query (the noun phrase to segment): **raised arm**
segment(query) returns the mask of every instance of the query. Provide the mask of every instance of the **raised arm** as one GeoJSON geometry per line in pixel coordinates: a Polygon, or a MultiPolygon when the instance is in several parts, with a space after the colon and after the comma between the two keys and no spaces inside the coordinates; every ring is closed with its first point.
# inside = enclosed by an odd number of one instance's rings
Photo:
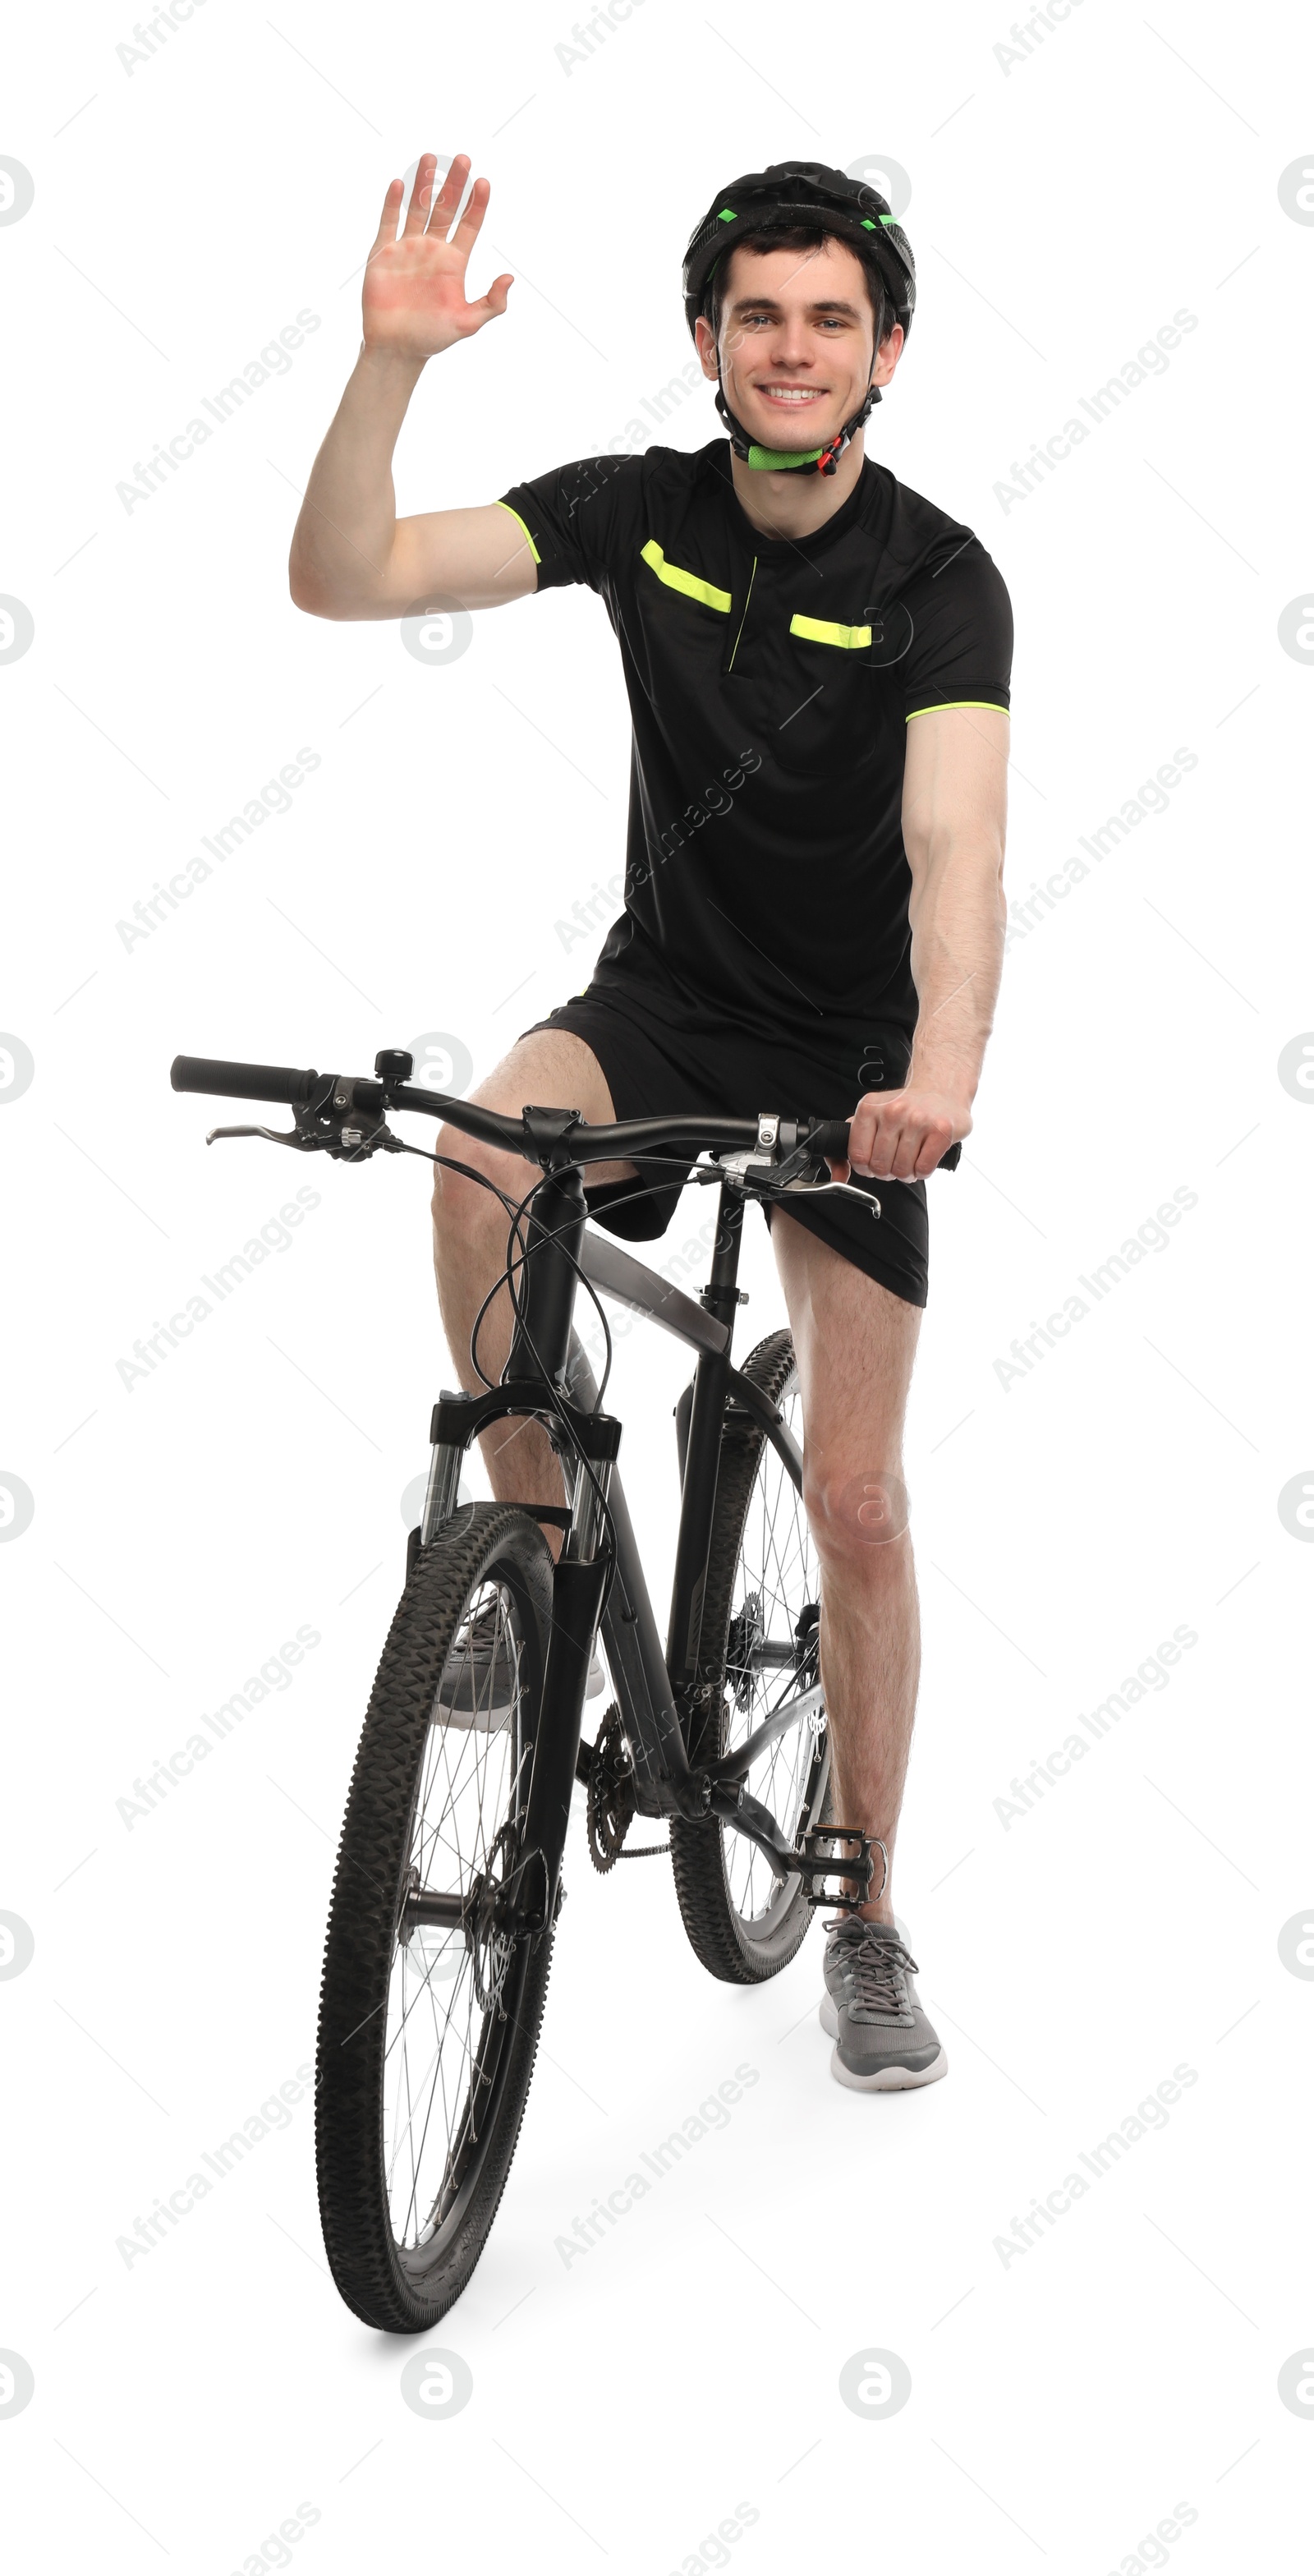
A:
{"type": "Polygon", "coordinates": [[[971,1114],[1000,981],[1006,909],[1002,890],[1009,721],[1002,709],[976,707],[931,709],[909,721],[903,797],[903,835],[912,881],[909,909],[918,1016],[907,1084],[899,1091],[864,1096],[854,1117],[850,1150],[854,1169],[879,1178],[925,1177],[951,1143],[971,1133],[971,1114]]]}
{"type": "Polygon", "coordinates": [[[470,168],[469,156],[457,155],[434,199],[435,155],[420,160],[405,225],[397,232],[404,183],[391,182],[364,276],[362,351],[311,473],[292,542],[288,576],[293,602],[312,615],[347,620],[399,618],[425,595],[443,594],[471,609],[496,605],[534,591],[537,565],[517,521],[496,504],[397,518],[392,471],[394,446],[423,365],[505,312],[512,277],[505,273],[474,303],[466,299],[466,270],[489,200],[489,183],[478,178],[462,220],[447,239],[470,168]]]}

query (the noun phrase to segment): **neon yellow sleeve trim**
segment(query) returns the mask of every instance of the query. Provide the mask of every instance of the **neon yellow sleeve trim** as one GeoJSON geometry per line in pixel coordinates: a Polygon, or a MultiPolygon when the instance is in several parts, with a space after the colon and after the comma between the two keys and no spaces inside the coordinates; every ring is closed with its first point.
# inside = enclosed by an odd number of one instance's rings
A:
{"type": "Polygon", "coordinates": [[[789,633],[809,640],[845,649],[865,649],[871,645],[871,626],[852,626],[813,619],[796,613],[791,619],[789,633]]]}
{"type": "Polygon", "coordinates": [[[513,518],[523,534],[532,557],[536,565],[540,564],[541,558],[526,524],[517,512],[506,502],[500,500],[493,505],[502,508],[513,518]]]}
{"type": "Polygon", "coordinates": [[[730,613],[732,606],[732,596],[679,567],[667,564],[662,548],[655,540],[649,540],[641,550],[641,558],[664,584],[679,592],[723,613],[730,613]]]}
{"type": "Polygon", "coordinates": [[[904,719],[909,723],[922,715],[932,712],[950,711],[956,708],[966,708],[985,707],[997,712],[1010,713],[1009,709],[999,707],[994,701],[958,701],[954,702],[938,702],[936,705],[914,711],[904,719]]]}

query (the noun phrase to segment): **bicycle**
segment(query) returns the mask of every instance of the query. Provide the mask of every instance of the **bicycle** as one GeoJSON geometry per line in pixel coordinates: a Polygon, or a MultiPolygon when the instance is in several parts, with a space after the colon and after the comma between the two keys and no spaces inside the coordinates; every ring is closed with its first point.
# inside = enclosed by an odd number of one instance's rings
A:
{"type": "Polygon", "coordinates": [[[820,1585],[802,1497],[798,1380],[789,1333],[772,1332],[738,1369],[731,1358],[744,1205],[851,1188],[828,1169],[847,1158],[848,1122],[699,1116],[587,1125],[571,1110],[528,1106],[519,1120],[412,1085],[409,1054],[383,1050],[372,1079],[177,1057],[174,1089],[291,1106],[294,1128],[229,1127],[206,1137],[258,1137],[355,1163],[382,1151],[418,1153],[387,1126],[388,1113],[417,1112],[540,1164],[542,1176],[509,1217],[505,1284],[515,1317],[506,1367],[478,1393],[442,1392],[430,1418],[431,1459],[422,1518],[408,1538],[405,1585],[378,1668],[351,1780],[333,1887],[322,1974],[316,2089],[317,2176],[324,2247],[345,2304],[372,2327],[410,2334],[433,2326],[467,2287],[493,2223],[519,2135],[544,2011],[573,1783],[584,1782],[590,1856],[604,1872],[622,1858],[635,1816],[666,1823],[678,1904],[694,1952],[716,1978],[753,1984],[779,1973],[798,1951],[817,1903],[856,1909],[875,1877],[872,1840],[831,1815],[829,1746],[819,1659],[820,1585]],[[675,1411],[682,1498],[666,1646],[660,1640],[616,1463],[622,1424],[602,1408],[611,1359],[603,1296],[654,1322],[690,1347],[696,1367],[675,1411]],[[662,1163],[720,1191],[710,1280],[696,1301],[588,1226],[582,1174],[591,1162],[662,1163]],[[563,1469],[564,1505],[458,1504],[461,1466],[476,1435],[509,1415],[543,1421],[563,1469]],[[615,1696],[592,1745],[581,1737],[586,1680],[600,1629],[615,1696]],[[600,1388],[572,1323],[581,1287],[597,1306],[609,1352],[600,1388]],[[556,1563],[542,1531],[563,1531],[556,1563]]]}

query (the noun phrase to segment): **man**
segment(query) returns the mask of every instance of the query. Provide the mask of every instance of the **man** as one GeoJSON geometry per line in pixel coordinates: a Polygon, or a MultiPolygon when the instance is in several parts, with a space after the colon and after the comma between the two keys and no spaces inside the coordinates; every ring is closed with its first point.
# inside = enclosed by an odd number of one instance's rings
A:
{"type": "MultiPolygon", "coordinates": [[[[401,182],[392,182],[365,278],[362,353],[312,475],[291,549],[296,604],[327,618],[395,618],[440,595],[476,610],[574,581],[600,592],[620,642],[635,727],[625,901],[586,990],[522,1037],[475,1097],[513,1115],[528,1101],[573,1107],[591,1122],[681,1109],[852,1115],[851,1175],[881,1186],[881,1221],[852,1199],[773,1218],[772,1237],[796,1348],[805,1423],[805,1500],[823,1573],[821,1651],[834,1756],[834,1813],[894,1850],[920,1664],[918,1612],[900,1452],[905,1403],[926,1289],[926,1174],[967,1134],[1000,975],[1011,620],[1004,583],[975,537],[864,457],[863,424],[897,369],[915,302],[912,251],[881,197],[837,171],[791,162],[731,183],[694,234],[685,264],[686,315],[731,441],[568,465],[483,506],[396,519],[390,457],[423,364],[506,311],[510,275],[469,303],[464,277],[490,195],[482,178],[455,222],[471,164],[459,155],[434,199],[435,157],[423,157],[400,234],[401,182]]],[[[888,1861],[883,1886],[828,1932],[822,2021],[836,2040],[832,2071],[856,2090],[904,2089],[942,2076],[947,2059],[910,1983],[915,1964],[894,1921],[888,1861]]],[[[440,1171],[434,1196],[436,1261],[443,1325],[467,1387],[471,1324],[504,1263],[505,1214],[480,1183],[440,1171]]],[[[559,1502],[559,1472],[545,1432],[534,1424],[488,1464],[495,1494],[559,1502]]],[[[663,1232],[678,1191],[636,1197],[632,1166],[591,1173],[593,1212],[631,1236],[663,1232]]],[[[447,1133],[439,1144],[520,1198],[530,1167],[447,1133]]],[[[485,1368],[502,1364],[511,1321],[504,1290],[480,1335],[485,1368]]]]}

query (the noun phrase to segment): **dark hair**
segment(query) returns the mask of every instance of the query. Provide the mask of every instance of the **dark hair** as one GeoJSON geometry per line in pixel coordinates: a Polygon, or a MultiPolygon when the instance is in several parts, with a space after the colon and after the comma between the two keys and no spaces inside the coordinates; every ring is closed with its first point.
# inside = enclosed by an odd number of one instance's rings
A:
{"type": "Polygon", "coordinates": [[[727,274],[734,255],[742,249],[762,254],[778,250],[818,250],[830,239],[853,252],[862,267],[873,309],[877,349],[889,336],[898,318],[895,306],[874,259],[857,242],[817,225],[766,226],[739,236],[713,270],[704,301],[704,311],[719,343],[727,274]]]}

